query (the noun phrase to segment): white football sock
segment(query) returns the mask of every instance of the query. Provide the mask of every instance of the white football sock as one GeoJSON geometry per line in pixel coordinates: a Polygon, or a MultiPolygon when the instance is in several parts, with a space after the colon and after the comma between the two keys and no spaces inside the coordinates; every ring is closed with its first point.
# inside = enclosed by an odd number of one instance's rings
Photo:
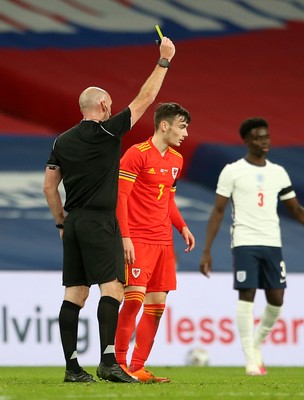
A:
{"type": "Polygon", "coordinates": [[[253,310],[254,306],[253,302],[249,302],[240,300],[238,300],[237,305],[236,316],[236,320],[237,326],[239,333],[242,346],[245,356],[247,366],[255,363],[254,358],[254,321],[253,310]]]}
{"type": "Polygon", "coordinates": [[[269,304],[267,304],[264,310],[259,323],[256,330],[254,338],[254,345],[255,357],[256,361],[259,366],[263,365],[262,357],[261,354],[260,347],[263,341],[268,336],[279,317],[282,307],[278,306],[274,306],[269,304]]]}

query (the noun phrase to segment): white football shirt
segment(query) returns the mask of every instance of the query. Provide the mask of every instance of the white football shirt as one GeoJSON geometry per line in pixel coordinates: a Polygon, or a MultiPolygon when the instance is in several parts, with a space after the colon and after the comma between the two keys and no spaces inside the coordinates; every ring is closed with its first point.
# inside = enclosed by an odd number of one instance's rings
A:
{"type": "Polygon", "coordinates": [[[251,164],[244,159],[241,159],[233,163],[226,165],[220,174],[217,186],[216,193],[220,195],[231,199],[232,212],[231,241],[231,247],[247,245],[251,245],[255,246],[260,245],[281,247],[281,236],[278,213],[277,214],[278,197],[281,200],[286,200],[296,196],[289,177],[286,171],[282,166],[273,163],[267,160],[265,166],[256,166],[251,164]]]}

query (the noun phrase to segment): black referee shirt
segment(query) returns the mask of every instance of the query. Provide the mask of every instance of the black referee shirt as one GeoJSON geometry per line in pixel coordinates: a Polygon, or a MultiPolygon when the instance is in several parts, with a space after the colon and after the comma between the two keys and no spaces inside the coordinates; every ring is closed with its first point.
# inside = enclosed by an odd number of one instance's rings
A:
{"type": "Polygon", "coordinates": [[[121,153],[121,138],[131,127],[131,113],[129,108],[125,108],[121,113],[115,115],[108,120],[103,122],[97,123],[93,121],[82,121],[56,138],[50,157],[47,163],[48,166],[60,166],[66,195],[66,199],[64,209],[68,212],[76,208],[100,209],[105,210],[112,211],[116,209],[118,186],[118,179],[119,165],[121,153]]]}

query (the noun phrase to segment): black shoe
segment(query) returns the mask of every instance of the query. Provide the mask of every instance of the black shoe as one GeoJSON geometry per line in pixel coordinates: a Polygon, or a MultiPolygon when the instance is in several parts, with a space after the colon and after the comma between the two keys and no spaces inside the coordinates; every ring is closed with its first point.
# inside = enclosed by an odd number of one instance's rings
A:
{"type": "Polygon", "coordinates": [[[107,366],[103,363],[101,363],[97,368],[96,374],[100,380],[106,380],[114,382],[131,383],[139,383],[139,381],[133,378],[122,369],[119,364],[115,363],[113,366],[109,367],[107,366]]]}
{"type": "Polygon", "coordinates": [[[81,369],[79,373],[76,373],[70,370],[66,370],[65,373],[64,383],[65,382],[96,382],[96,381],[91,374],[87,373],[85,370],[81,369]]]}

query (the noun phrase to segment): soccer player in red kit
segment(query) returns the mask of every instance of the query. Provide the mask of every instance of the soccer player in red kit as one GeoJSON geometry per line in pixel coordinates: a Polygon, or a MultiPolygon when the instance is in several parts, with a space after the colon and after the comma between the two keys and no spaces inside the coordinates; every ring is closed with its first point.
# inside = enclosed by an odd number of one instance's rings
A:
{"type": "Polygon", "coordinates": [[[162,103],[157,106],[154,115],[154,124],[155,130],[153,136],[144,142],[133,146],[127,150],[120,162],[117,216],[122,234],[126,267],[126,281],[124,302],[119,315],[115,346],[115,350],[118,363],[141,382],[170,382],[168,378],[157,377],[145,369],[144,365],[150,353],[161,317],[164,311],[166,299],[168,292],[176,289],[176,270],[173,240],[173,226],[180,232],[187,245],[185,252],[191,251],[195,245],[195,240],[182,217],[175,202],[176,180],[180,176],[183,164],[183,156],[170,146],[179,147],[188,134],[187,130],[191,117],[188,111],[176,103],[162,103]],[[131,338],[135,329],[137,315],[143,304],[143,312],[140,320],[136,328],[135,344],[129,368],[127,366],[127,354],[131,338]]]}

